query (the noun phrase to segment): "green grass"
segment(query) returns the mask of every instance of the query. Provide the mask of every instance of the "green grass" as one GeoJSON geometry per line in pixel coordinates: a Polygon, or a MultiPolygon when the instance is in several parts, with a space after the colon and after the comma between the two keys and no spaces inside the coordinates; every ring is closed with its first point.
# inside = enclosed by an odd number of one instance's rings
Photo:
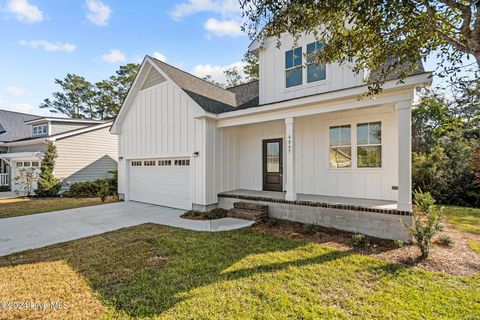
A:
{"type": "Polygon", "coordinates": [[[457,229],[461,231],[480,235],[480,208],[473,208],[453,206],[445,206],[444,214],[447,221],[453,224],[457,229]]]}
{"type": "MultiPolygon", "coordinates": [[[[63,210],[94,205],[103,204],[99,198],[13,198],[11,199],[0,199],[0,218],[4,218],[48,212],[52,211],[63,210]]],[[[105,202],[110,202],[115,201],[110,198],[105,202]]]]}
{"type": "Polygon", "coordinates": [[[467,242],[469,247],[479,255],[480,255],[480,242],[473,240],[468,240],[468,242],[467,242]]]}
{"type": "Polygon", "coordinates": [[[249,228],[230,232],[204,233],[148,224],[75,241],[0,258],[0,279],[10,279],[0,283],[3,300],[58,300],[67,302],[70,309],[57,311],[27,310],[14,311],[0,310],[0,318],[36,318],[129,319],[139,318],[174,319],[427,319],[480,319],[480,276],[461,277],[423,271],[405,267],[351,252],[340,252],[320,245],[267,235],[249,228]]]}

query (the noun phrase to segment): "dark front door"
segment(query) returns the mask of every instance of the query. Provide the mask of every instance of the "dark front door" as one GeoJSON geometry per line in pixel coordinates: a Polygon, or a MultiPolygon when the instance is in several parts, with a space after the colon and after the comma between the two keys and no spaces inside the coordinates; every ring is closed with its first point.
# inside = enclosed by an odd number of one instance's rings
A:
{"type": "Polygon", "coordinates": [[[271,139],[263,141],[263,190],[272,191],[283,191],[283,164],[282,139],[271,139]]]}

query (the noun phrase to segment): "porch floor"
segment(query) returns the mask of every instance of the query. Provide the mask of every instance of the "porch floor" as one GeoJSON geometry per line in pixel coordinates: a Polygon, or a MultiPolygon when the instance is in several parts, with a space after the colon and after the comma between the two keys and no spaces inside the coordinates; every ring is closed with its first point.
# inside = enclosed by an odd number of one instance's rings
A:
{"type": "MultiPolygon", "coordinates": [[[[397,210],[397,203],[394,201],[355,198],[319,195],[302,194],[298,193],[297,196],[297,201],[308,201],[325,203],[335,205],[339,204],[344,205],[349,205],[367,208],[370,209],[380,209],[397,210]]],[[[220,195],[261,197],[285,200],[285,192],[261,191],[241,189],[224,192],[220,195]]]]}

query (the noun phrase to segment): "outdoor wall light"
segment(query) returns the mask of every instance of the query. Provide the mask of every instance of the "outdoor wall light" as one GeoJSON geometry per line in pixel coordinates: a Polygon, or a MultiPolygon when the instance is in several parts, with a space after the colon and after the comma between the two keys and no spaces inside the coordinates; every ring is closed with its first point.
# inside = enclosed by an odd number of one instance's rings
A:
{"type": "Polygon", "coordinates": [[[193,157],[196,157],[194,158],[199,157],[199,152],[198,151],[193,153],[193,157]]]}

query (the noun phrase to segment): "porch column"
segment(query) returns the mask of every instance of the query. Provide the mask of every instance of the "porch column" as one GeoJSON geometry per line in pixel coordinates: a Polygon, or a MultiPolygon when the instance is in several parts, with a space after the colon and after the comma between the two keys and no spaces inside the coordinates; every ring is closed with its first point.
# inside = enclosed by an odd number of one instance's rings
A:
{"type": "Polygon", "coordinates": [[[295,156],[294,149],[295,145],[294,128],[294,122],[293,118],[285,118],[286,132],[286,174],[287,172],[286,181],[286,200],[292,201],[297,200],[297,195],[295,189],[295,156]]]}
{"type": "Polygon", "coordinates": [[[397,204],[398,210],[407,211],[411,211],[412,207],[412,194],[411,161],[411,112],[412,100],[407,100],[396,103],[398,130],[398,197],[397,204]]]}

